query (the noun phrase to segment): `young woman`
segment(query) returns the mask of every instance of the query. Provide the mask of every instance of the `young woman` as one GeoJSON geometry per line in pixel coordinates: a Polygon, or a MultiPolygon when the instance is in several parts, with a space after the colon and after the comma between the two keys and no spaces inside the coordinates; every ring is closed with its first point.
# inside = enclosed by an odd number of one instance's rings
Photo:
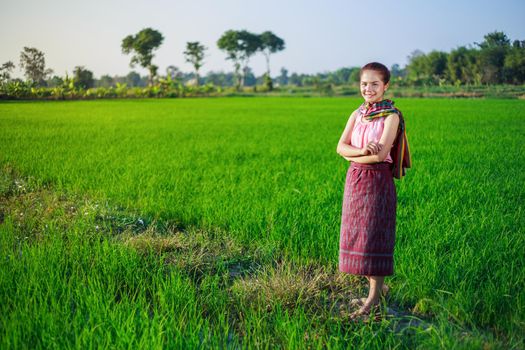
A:
{"type": "Polygon", "coordinates": [[[343,198],[339,258],[339,270],[350,274],[366,276],[370,284],[368,298],[352,299],[351,304],[360,308],[351,314],[351,318],[368,315],[372,311],[378,315],[381,296],[386,294],[390,288],[384,283],[384,276],[393,275],[393,257],[395,238],[397,197],[393,177],[401,178],[406,167],[410,167],[410,159],[404,126],[404,122],[401,112],[393,106],[394,102],[383,97],[389,87],[390,71],[383,65],[373,61],[360,69],[360,87],[364,103],[351,114],[337,147],[337,152],[352,163],[347,172],[343,198]]]}

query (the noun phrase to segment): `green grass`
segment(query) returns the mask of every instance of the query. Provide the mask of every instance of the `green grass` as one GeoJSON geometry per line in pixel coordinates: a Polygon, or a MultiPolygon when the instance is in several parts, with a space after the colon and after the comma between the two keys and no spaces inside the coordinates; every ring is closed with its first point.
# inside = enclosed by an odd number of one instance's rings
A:
{"type": "MultiPolygon", "coordinates": [[[[525,100],[447,100],[401,99],[395,102],[405,115],[414,166],[403,180],[396,181],[398,204],[394,275],[386,280],[392,287],[391,302],[433,322],[430,330],[414,332],[391,332],[390,322],[372,326],[355,326],[310,305],[322,305],[336,293],[314,278],[326,273],[325,281],[332,281],[336,275],[342,195],[348,163],[334,151],[349,114],[361,103],[358,99],[324,98],[218,98],[212,99],[46,102],[8,102],[0,104],[0,165],[14,167],[23,176],[31,176],[34,190],[47,187],[69,199],[83,194],[92,201],[121,209],[124,214],[68,215],[63,202],[57,223],[30,206],[22,208],[23,201],[15,192],[4,190],[4,198],[19,198],[4,205],[5,221],[0,227],[2,253],[0,294],[2,301],[0,321],[1,343],[7,347],[141,345],[150,347],[207,346],[289,347],[330,346],[429,348],[523,347],[525,334],[525,280],[523,191],[523,146],[525,126],[525,100]],[[175,231],[159,228],[163,238],[140,231],[118,231],[140,216],[145,222],[210,234],[186,243],[174,239],[175,231]],[[256,268],[244,278],[225,279],[234,264],[256,268]],[[280,271],[275,258],[296,267],[289,271],[280,271]],[[128,234],[146,237],[148,244],[137,244],[140,240],[123,239],[128,234]],[[310,264],[320,267],[313,275],[301,270],[310,264]],[[33,217],[20,220],[20,212],[32,213],[33,217]],[[215,243],[232,241],[226,248],[215,243]]],[[[363,287],[351,277],[336,285],[363,287]]],[[[6,174],[5,188],[14,188],[6,174]]]]}

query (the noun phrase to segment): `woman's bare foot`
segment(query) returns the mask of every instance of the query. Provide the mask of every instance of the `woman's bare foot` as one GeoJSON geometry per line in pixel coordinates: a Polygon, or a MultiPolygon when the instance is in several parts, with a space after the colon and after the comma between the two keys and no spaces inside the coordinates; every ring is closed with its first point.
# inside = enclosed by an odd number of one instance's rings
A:
{"type": "MultiPolygon", "coordinates": [[[[355,298],[357,299],[353,299],[350,301],[350,305],[356,307],[354,306],[358,306],[360,307],[364,305],[367,299],[368,298],[355,298]]],[[[389,293],[390,287],[385,284],[383,284],[382,289],[382,295],[385,296],[389,293]]]]}
{"type": "Polygon", "coordinates": [[[380,318],[380,304],[378,301],[377,303],[369,302],[365,301],[363,305],[357,310],[350,314],[350,319],[355,320],[362,318],[365,318],[370,315],[371,311],[374,320],[379,320],[380,318]]]}

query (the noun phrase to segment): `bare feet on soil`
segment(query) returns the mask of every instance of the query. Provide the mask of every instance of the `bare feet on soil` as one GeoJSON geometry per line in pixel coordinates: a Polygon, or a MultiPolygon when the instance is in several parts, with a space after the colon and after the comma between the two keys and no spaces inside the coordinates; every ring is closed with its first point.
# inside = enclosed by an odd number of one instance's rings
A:
{"type": "MultiPolygon", "coordinates": [[[[354,307],[359,306],[363,306],[365,303],[367,298],[355,298],[357,299],[353,299],[350,301],[350,305],[354,307]]],[[[390,289],[389,285],[383,284],[382,289],[382,295],[385,296],[389,293],[390,289]]]]}
{"type": "MultiPolygon", "coordinates": [[[[381,320],[381,306],[380,301],[368,301],[368,298],[359,298],[350,300],[350,307],[359,307],[359,309],[355,311],[350,314],[350,319],[355,321],[362,320],[366,322],[370,320],[377,321],[381,320]]],[[[382,287],[382,296],[385,297],[389,293],[390,289],[389,285],[383,284],[382,287]]]]}
{"type": "Polygon", "coordinates": [[[359,309],[350,314],[349,318],[354,321],[358,321],[361,320],[365,322],[370,321],[381,321],[381,305],[378,301],[377,303],[369,302],[370,303],[365,302],[359,309]]]}

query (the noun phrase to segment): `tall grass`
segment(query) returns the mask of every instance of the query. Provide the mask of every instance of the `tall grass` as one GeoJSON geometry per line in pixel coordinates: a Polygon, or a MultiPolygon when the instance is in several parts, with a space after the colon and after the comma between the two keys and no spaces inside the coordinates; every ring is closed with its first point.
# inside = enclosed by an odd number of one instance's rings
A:
{"type": "MultiPolygon", "coordinates": [[[[38,186],[49,184],[65,194],[81,193],[140,213],[147,219],[212,230],[221,228],[245,246],[271,246],[288,261],[303,264],[309,261],[336,268],[342,195],[347,164],[334,150],[349,114],[361,103],[358,99],[232,98],[214,99],[48,102],[10,102],[0,104],[0,164],[11,164],[25,174],[34,176],[38,186]]],[[[519,287],[525,285],[523,193],[524,174],[522,170],[525,117],[525,102],[517,100],[445,100],[403,99],[396,103],[405,116],[414,165],[404,180],[396,181],[398,200],[395,275],[388,279],[396,302],[442,321],[438,337],[417,338],[415,345],[451,342],[454,327],[485,330],[508,344],[521,344],[525,333],[525,295],[519,287]]],[[[56,230],[50,235],[60,240],[20,248],[24,255],[3,260],[2,299],[41,310],[11,309],[1,322],[22,333],[24,321],[34,325],[28,337],[41,346],[74,344],[89,345],[93,335],[101,346],[125,335],[121,344],[139,344],[155,335],[159,346],[174,338],[182,345],[198,344],[199,335],[217,332],[211,339],[218,342],[230,339],[227,320],[220,321],[228,312],[227,296],[212,277],[205,277],[203,286],[211,288],[207,297],[181,273],[163,275],[163,264],[98,240],[88,245],[81,234],[85,224],[67,231],[56,230]],[[146,311],[155,293],[166,293],[167,307],[152,314],[178,326],[162,328],[163,320],[152,321],[146,311]],[[86,320],[60,323],[44,315],[74,315],[72,308],[94,316],[86,320]],[[212,316],[197,312],[200,298],[216,303],[212,316]],[[127,292],[117,305],[113,296],[124,287],[137,292],[130,300],[127,292]],[[77,306],[73,293],[81,283],[87,284],[77,306]],[[57,334],[62,329],[72,338],[48,339],[45,334],[57,334]],[[182,318],[165,314],[169,308],[182,318]],[[32,312],[42,318],[28,320],[32,312]],[[136,339],[125,339],[136,332],[136,339]],[[95,334],[83,334],[87,328],[95,334]],[[92,326],[83,329],[82,322],[92,326]]],[[[254,345],[286,332],[291,346],[299,347],[308,328],[313,335],[316,329],[299,306],[291,316],[276,309],[269,315],[247,308],[245,341],[254,345]],[[293,335],[296,326],[302,337],[293,335]]],[[[18,231],[6,221],[1,227],[5,251],[11,251],[18,231]]],[[[375,346],[399,343],[398,335],[383,335],[375,346]]],[[[340,330],[332,329],[320,337],[319,344],[340,330]]],[[[410,347],[411,341],[405,338],[400,343],[410,347]]],[[[341,327],[341,322],[324,327],[341,327]]]]}

